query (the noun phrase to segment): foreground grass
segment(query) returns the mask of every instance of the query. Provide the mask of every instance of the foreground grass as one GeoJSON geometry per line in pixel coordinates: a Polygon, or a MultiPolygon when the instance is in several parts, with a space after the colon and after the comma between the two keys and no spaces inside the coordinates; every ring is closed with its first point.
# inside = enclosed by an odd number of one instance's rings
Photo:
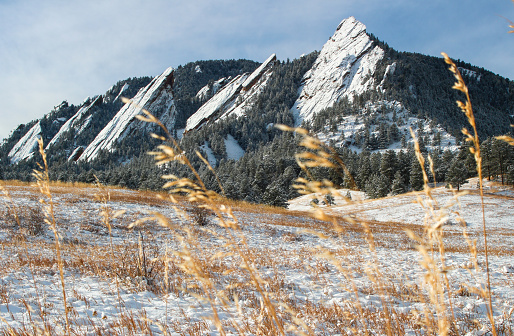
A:
{"type": "MultiPolygon", "coordinates": [[[[114,240],[112,250],[109,244],[109,230],[102,222],[100,211],[103,204],[96,194],[104,192],[96,187],[80,187],[53,185],[51,189],[62,236],[61,248],[67,293],[74,307],[78,301],[93,308],[97,299],[80,291],[80,281],[89,277],[104,284],[104,291],[115,298],[119,289],[121,299],[112,301],[117,313],[108,315],[104,320],[100,310],[85,323],[80,306],[70,310],[70,334],[86,334],[92,330],[97,334],[161,334],[200,335],[217,329],[210,319],[212,308],[205,304],[205,294],[224,298],[228,302],[216,301],[214,306],[219,312],[221,327],[227,334],[276,334],[276,323],[268,317],[260,294],[247,270],[240,267],[242,258],[228,254],[233,251],[220,236],[227,234],[212,212],[208,214],[208,225],[200,226],[188,219],[174,215],[162,198],[163,194],[110,189],[111,198],[108,204],[113,214],[125,207],[125,212],[111,221],[114,240]],[[148,316],[145,309],[132,309],[128,299],[130,293],[150,292],[163,302],[169,299],[171,307],[176,298],[197,298],[204,315],[198,316],[185,314],[181,317],[148,316]],[[166,213],[169,221],[177,224],[172,233],[154,221],[139,227],[129,228],[130,224],[148,216],[144,209],[166,213]],[[203,288],[198,276],[184,266],[184,243],[198,273],[209,280],[209,288],[203,288]],[[78,214],[76,218],[70,218],[74,210],[78,214]]],[[[405,229],[422,236],[424,229],[422,225],[377,220],[355,221],[350,213],[341,214],[337,219],[338,230],[334,230],[334,223],[315,219],[306,213],[234,202],[233,207],[243,233],[236,241],[243,245],[242,238],[247,239],[244,253],[257,271],[272,304],[277,305],[277,317],[285,326],[284,333],[331,334],[425,334],[435,333],[437,329],[436,315],[430,313],[430,296],[419,280],[425,272],[419,267],[416,243],[406,236],[405,229]],[[374,247],[370,248],[370,231],[373,235],[374,247]]],[[[51,233],[47,228],[38,235],[31,235],[3,223],[1,279],[13,274],[34,274],[36,282],[26,279],[42,293],[46,289],[36,280],[58,276],[58,270],[51,233]]],[[[473,259],[462,237],[462,227],[450,226],[445,237],[446,251],[452,264],[450,290],[446,300],[451,299],[458,313],[451,320],[452,334],[464,334],[473,330],[484,330],[484,315],[458,308],[471,300],[480,301],[480,295],[469,284],[469,280],[484,281],[480,270],[475,268],[473,259]]],[[[51,306],[38,308],[32,301],[32,320],[10,323],[17,327],[10,330],[5,321],[2,331],[5,335],[66,334],[58,292],[47,291],[58,297],[51,306]],[[46,331],[42,326],[43,320],[49,325],[46,331]]],[[[6,188],[22,213],[28,213],[40,207],[33,186],[7,184],[6,188]]],[[[3,282],[0,298],[3,305],[29,299],[17,297],[15,287],[3,282]]],[[[363,205],[374,211],[385,200],[356,204],[356,214],[365,215],[363,205]]],[[[503,288],[513,284],[506,273],[493,279],[493,285],[503,288]]],[[[505,319],[497,317],[498,327],[511,334],[512,317],[505,319]]],[[[493,250],[489,252],[512,261],[513,249],[493,250]]],[[[490,238],[512,236],[512,231],[500,229],[490,232],[490,238]]],[[[194,212],[196,206],[184,200],[179,209],[186,214],[194,212]]],[[[416,196],[403,195],[389,201],[401,203],[403,198],[416,196]]],[[[499,298],[494,303],[500,308],[503,299],[499,298]]]]}

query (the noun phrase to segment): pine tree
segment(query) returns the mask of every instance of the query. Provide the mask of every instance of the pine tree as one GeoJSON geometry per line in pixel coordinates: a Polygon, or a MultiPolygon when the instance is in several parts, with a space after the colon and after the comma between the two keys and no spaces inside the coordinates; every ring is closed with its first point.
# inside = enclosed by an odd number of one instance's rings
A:
{"type": "Polygon", "coordinates": [[[467,169],[464,163],[458,158],[453,160],[446,177],[447,186],[451,185],[454,189],[456,187],[459,192],[461,186],[466,181],[467,177],[467,169]]]}
{"type": "Polygon", "coordinates": [[[397,161],[395,152],[391,150],[388,150],[383,154],[381,158],[380,169],[380,174],[386,177],[390,184],[393,181],[395,173],[397,169],[397,161]]]}
{"type": "Polygon", "coordinates": [[[415,156],[414,156],[411,163],[410,172],[410,180],[409,178],[410,184],[412,189],[416,191],[422,190],[424,186],[423,174],[422,169],[419,162],[415,156]]]}
{"type": "Polygon", "coordinates": [[[391,189],[391,193],[394,195],[398,195],[406,192],[406,187],[404,183],[404,179],[400,171],[397,171],[394,176],[392,183],[391,189]]]}

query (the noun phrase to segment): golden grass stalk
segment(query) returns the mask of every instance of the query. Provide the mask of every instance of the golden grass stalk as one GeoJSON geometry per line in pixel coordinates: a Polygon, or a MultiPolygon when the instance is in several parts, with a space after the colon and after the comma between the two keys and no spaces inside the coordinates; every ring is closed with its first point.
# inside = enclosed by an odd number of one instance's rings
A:
{"type": "MultiPolygon", "coordinates": [[[[230,207],[218,203],[219,196],[213,191],[206,188],[198,173],[176,141],[162,123],[148,111],[141,109],[145,116],[140,115],[136,117],[142,121],[157,124],[166,134],[167,138],[153,134],[152,137],[165,141],[171,142],[172,146],[166,145],[158,146],[159,151],[148,153],[154,156],[157,166],[170,162],[177,162],[188,167],[195,177],[196,181],[171,175],[161,176],[169,181],[162,186],[166,189],[170,189],[171,194],[186,194],[189,201],[193,203],[199,202],[200,206],[210,210],[215,214],[218,220],[218,225],[226,229],[227,237],[220,237],[226,241],[226,245],[233,252],[216,255],[212,258],[221,258],[233,254],[237,255],[241,260],[241,269],[246,271],[261,297],[263,307],[262,312],[269,316],[273,322],[271,326],[276,334],[285,335],[285,328],[269,293],[265,288],[265,283],[259,274],[249,253],[245,238],[241,233],[236,237],[233,232],[238,232],[240,227],[230,207]]],[[[222,336],[226,334],[222,324],[214,301],[213,293],[218,293],[218,298],[224,306],[229,300],[222,292],[217,292],[214,284],[185,243],[184,242],[182,251],[176,253],[183,261],[181,266],[185,272],[193,276],[199,281],[213,312],[213,322],[222,336]]],[[[188,244],[197,244],[192,235],[191,230],[186,229],[188,244]]],[[[215,173],[215,171],[200,153],[196,152],[200,159],[207,164],[209,170],[215,173]]],[[[177,199],[171,195],[170,199],[173,203],[177,203],[177,199]]],[[[164,226],[171,227],[164,219],[164,226]]],[[[223,191],[220,181],[216,175],[221,190],[223,191]]],[[[132,101],[124,99],[125,104],[132,101]]],[[[179,237],[183,243],[185,238],[179,237]]]]}
{"type": "MultiPolygon", "coordinates": [[[[109,190],[102,185],[97,177],[95,176],[97,186],[100,191],[101,192],[95,196],[103,203],[100,209],[100,215],[102,219],[102,223],[107,227],[109,235],[110,255],[112,265],[115,259],[114,254],[114,249],[112,237],[112,229],[111,220],[120,216],[126,212],[124,210],[118,211],[113,214],[109,205],[110,199],[111,199],[109,190]]],[[[117,294],[118,302],[118,308],[120,315],[122,312],[122,301],[120,291],[120,287],[119,280],[118,276],[115,277],[116,283],[117,294]]]]}
{"type": "Polygon", "coordinates": [[[55,242],[55,250],[59,271],[65,312],[66,334],[69,336],[71,333],[69,317],[69,311],[66,295],[64,273],[64,265],[61,254],[60,236],[57,229],[57,225],[55,215],[53,198],[50,189],[50,182],[48,170],[48,165],[46,155],[44,148],[43,140],[39,137],[38,141],[39,149],[43,162],[43,166],[39,165],[40,170],[34,170],[33,174],[36,179],[37,186],[39,187],[40,193],[44,196],[40,200],[40,202],[43,206],[45,217],[45,223],[49,225],[54,234],[55,242]]]}
{"type": "MultiPolygon", "coordinates": [[[[295,155],[297,163],[309,178],[307,179],[299,177],[293,187],[301,194],[310,194],[315,193],[323,195],[337,195],[346,199],[336,188],[330,180],[315,181],[308,168],[323,167],[334,169],[342,176],[346,176],[351,184],[350,189],[357,190],[356,184],[349,170],[337,153],[335,149],[325,144],[317,138],[309,134],[307,130],[300,128],[293,128],[283,125],[276,126],[283,131],[294,132],[303,137],[298,145],[303,147],[307,150],[295,155]]],[[[382,304],[382,308],[385,316],[386,330],[386,335],[393,335],[393,320],[391,312],[390,301],[386,292],[382,273],[380,269],[373,234],[366,222],[356,221],[351,218],[344,218],[351,223],[359,223],[362,227],[369,250],[372,256],[366,269],[366,273],[369,279],[378,286],[379,296],[382,304]]],[[[367,325],[368,325],[363,308],[359,300],[359,290],[350,274],[333,255],[329,250],[321,249],[324,251],[317,256],[324,258],[336,267],[344,276],[350,282],[350,286],[355,296],[355,305],[359,313],[359,320],[360,319],[366,335],[370,334],[367,325]]],[[[320,208],[315,208],[312,214],[314,218],[332,223],[334,231],[339,235],[346,230],[338,223],[338,218],[327,214],[320,208]]],[[[309,231],[309,233],[315,234],[324,240],[330,237],[320,232],[315,232],[309,231]]]]}
{"type": "MultiPolygon", "coordinates": [[[[433,305],[436,309],[437,323],[437,335],[448,335],[450,327],[450,323],[446,312],[445,293],[445,287],[446,287],[452,315],[454,322],[455,320],[451,303],[451,292],[449,283],[446,274],[447,270],[445,264],[445,252],[443,238],[443,223],[446,221],[447,217],[443,210],[439,206],[437,201],[433,196],[432,190],[425,166],[426,161],[420,150],[419,143],[414,132],[410,129],[411,135],[414,140],[414,148],[416,157],[420,165],[423,176],[424,186],[425,201],[418,194],[418,203],[424,208],[426,216],[424,226],[425,238],[417,237],[412,231],[406,230],[409,237],[418,242],[417,250],[423,258],[420,262],[421,266],[426,270],[424,277],[424,281],[429,287],[429,297],[433,305]],[[438,261],[433,247],[435,242],[438,247],[438,261]]],[[[426,325],[429,331],[434,323],[430,321],[431,312],[427,308],[425,312],[426,325]]],[[[429,165],[434,179],[433,183],[436,185],[434,168],[432,159],[428,155],[429,165]]]]}
{"type": "Polygon", "coordinates": [[[483,186],[482,159],[478,134],[470,97],[468,89],[459,70],[455,64],[446,53],[442,53],[445,61],[449,66],[449,70],[454,74],[456,81],[452,88],[462,92],[465,94],[465,102],[457,101],[457,104],[461,110],[466,116],[473,129],[473,135],[465,128],[462,129],[462,133],[466,136],[466,140],[472,144],[470,148],[471,153],[474,154],[479,180],[480,195],[481,199],[482,221],[482,226],[483,230],[486,268],[487,278],[487,283],[486,298],[488,302],[488,315],[491,325],[493,336],[497,335],[494,319],[493,311],[491,287],[489,262],[488,255],[487,232],[485,214],[484,195],[483,186]]]}

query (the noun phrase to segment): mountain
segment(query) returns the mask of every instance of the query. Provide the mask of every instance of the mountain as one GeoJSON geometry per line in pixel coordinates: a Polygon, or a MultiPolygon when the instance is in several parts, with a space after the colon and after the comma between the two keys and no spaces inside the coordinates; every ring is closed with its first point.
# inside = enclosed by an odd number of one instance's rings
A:
{"type": "MultiPolygon", "coordinates": [[[[160,143],[149,135],[160,130],[135,118],[143,107],[162,120],[187,154],[201,151],[216,168],[228,197],[280,205],[296,192],[288,187],[301,174],[294,157],[297,146],[295,136],[276,130],[275,124],[306,127],[321,139],[333,145],[345,159],[358,187],[374,195],[390,192],[394,175],[381,170],[382,160],[385,167],[390,164],[404,175],[397,178],[397,190],[410,190],[416,187],[414,172],[411,129],[415,132],[423,150],[440,159],[442,167],[437,173],[439,182],[444,180],[453,155],[462,155],[463,141],[461,129],[467,126],[467,119],[454,102],[464,98],[452,87],[454,79],[443,59],[414,53],[396,51],[367,31],[364,24],[352,17],[342,21],[322,49],[292,60],[280,61],[274,53],[262,63],[245,60],[217,60],[192,62],[174,69],[170,67],[157,77],[132,78],[118,82],[104,94],[88,98],[77,106],[63,102],[42,118],[16,128],[0,146],[0,173],[5,178],[29,179],[36,162],[36,138],[43,137],[54,178],[73,181],[88,181],[96,174],[105,183],[124,185],[133,188],[158,188],[161,181],[153,177],[162,173],[145,154],[160,143]],[[132,99],[133,104],[121,103],[122,96],[132,99]],[[452,150],[443,158],[443,151],[452,150]]],[[[514,82],[481,68],[459,61],[458,66],[469,88],[481,139],[512,132],[509,124],[514,123],[514,82]]],[[[196,156],[191,155],[190,159],[210,188],[217,190],[217,181],[196,156]]],[[[164,169],[180,176],[191,176],[183,166],[171,164],[164,169]]],[[[341,186],[349,180],[343,176],[332,176],[341,186]]],[[[318,175],[324,179],[328,173],[319,169],[318,175]]]]}
{"type": "Polygon", "coordinates": [[[331,107],[342,98],[346,97],[352,100],[354,96],[376,88],[375,78],[371,76],[376,70],[378,62],[383,59],[385,51],[376,45],[366,31],[366,27],[354,18],[354,16],[342,21],[334,34],[323,47],[313,66],[304,76],[300,94],[292,109],[298,124],[304,120],[312,120],[315,114],[327,108],[331,107]]]}

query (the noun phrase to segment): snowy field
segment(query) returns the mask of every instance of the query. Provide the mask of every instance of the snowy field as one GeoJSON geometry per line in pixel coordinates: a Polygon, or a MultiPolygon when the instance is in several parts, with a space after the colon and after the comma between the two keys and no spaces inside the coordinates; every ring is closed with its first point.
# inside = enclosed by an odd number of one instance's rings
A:
{"type": "MultiPolygon", "coordinates": [[[[63,282],[71,335],[214,335],[224,333],[231,335],[311,334],[318,335],[380,334],[421,335],[437,332],[439,321],[450,321],[449,332],[462,335],[490,335],[491,327],[487,317],[487,301],[479,294],[486,284],[481,205],[474,180],[460,190],[466,192],[458,197],[444,187],[433,189],[433,201],[422,194],[409,194],[369,201],[360,193],[351,191],[352,202],[335,196],[335,205],[327,206],[320,202],[318,207],[333,217],[338,230],[334,230],[334,222],[324,222],[310,218],[312,194],[291,201],[289,210],[233,203],[233,215],[227,210],[223,212],[224,224],[235,221],[240,229],[222,227],[213,214],[205,214],[192,204],[184,203],[174,210],[170,202],[159,199],[153,193],[111,189],[107,201],[107,191],[94,188],[51,187],[64,265],[62,282],[57,260],[53,232],[43,219],[38,188],[22,185],[5,187],[11,198],[5,196],[0,221],[0,335],[66,334],[66,314],[63,302],[63,282]],[[428,251],[425,260],[417,248],[418,243],[407,236],[408,229],[424,241],[431,222],[420,202],[444,222],[442,228],[445,253],[441,259],[437,244],[424,244],[428,251]],[[159,225],[153,220],[129,229],[130,224],[156,213],[162,214],[169,224],[169,229],[159,225]],[[14,207],[19,215],[22,230],[8,213],[14,207]],[[195,225],[194,216],[202,216],[208,225],[195,225]],[[439,297],[431,290],[443,284],[439,297]],[[469,248],[476,243],[476,259],[469,248]],[[106,226],[102,213],[111,215],[106,226]],[[435,284],[430,282],[431,275],[438,278],[435,284]]],[[[500,334],[512,335],[514,326],[514,197],[512,189],[486,184],[485,203],[494,322],[500,334]]]]}

